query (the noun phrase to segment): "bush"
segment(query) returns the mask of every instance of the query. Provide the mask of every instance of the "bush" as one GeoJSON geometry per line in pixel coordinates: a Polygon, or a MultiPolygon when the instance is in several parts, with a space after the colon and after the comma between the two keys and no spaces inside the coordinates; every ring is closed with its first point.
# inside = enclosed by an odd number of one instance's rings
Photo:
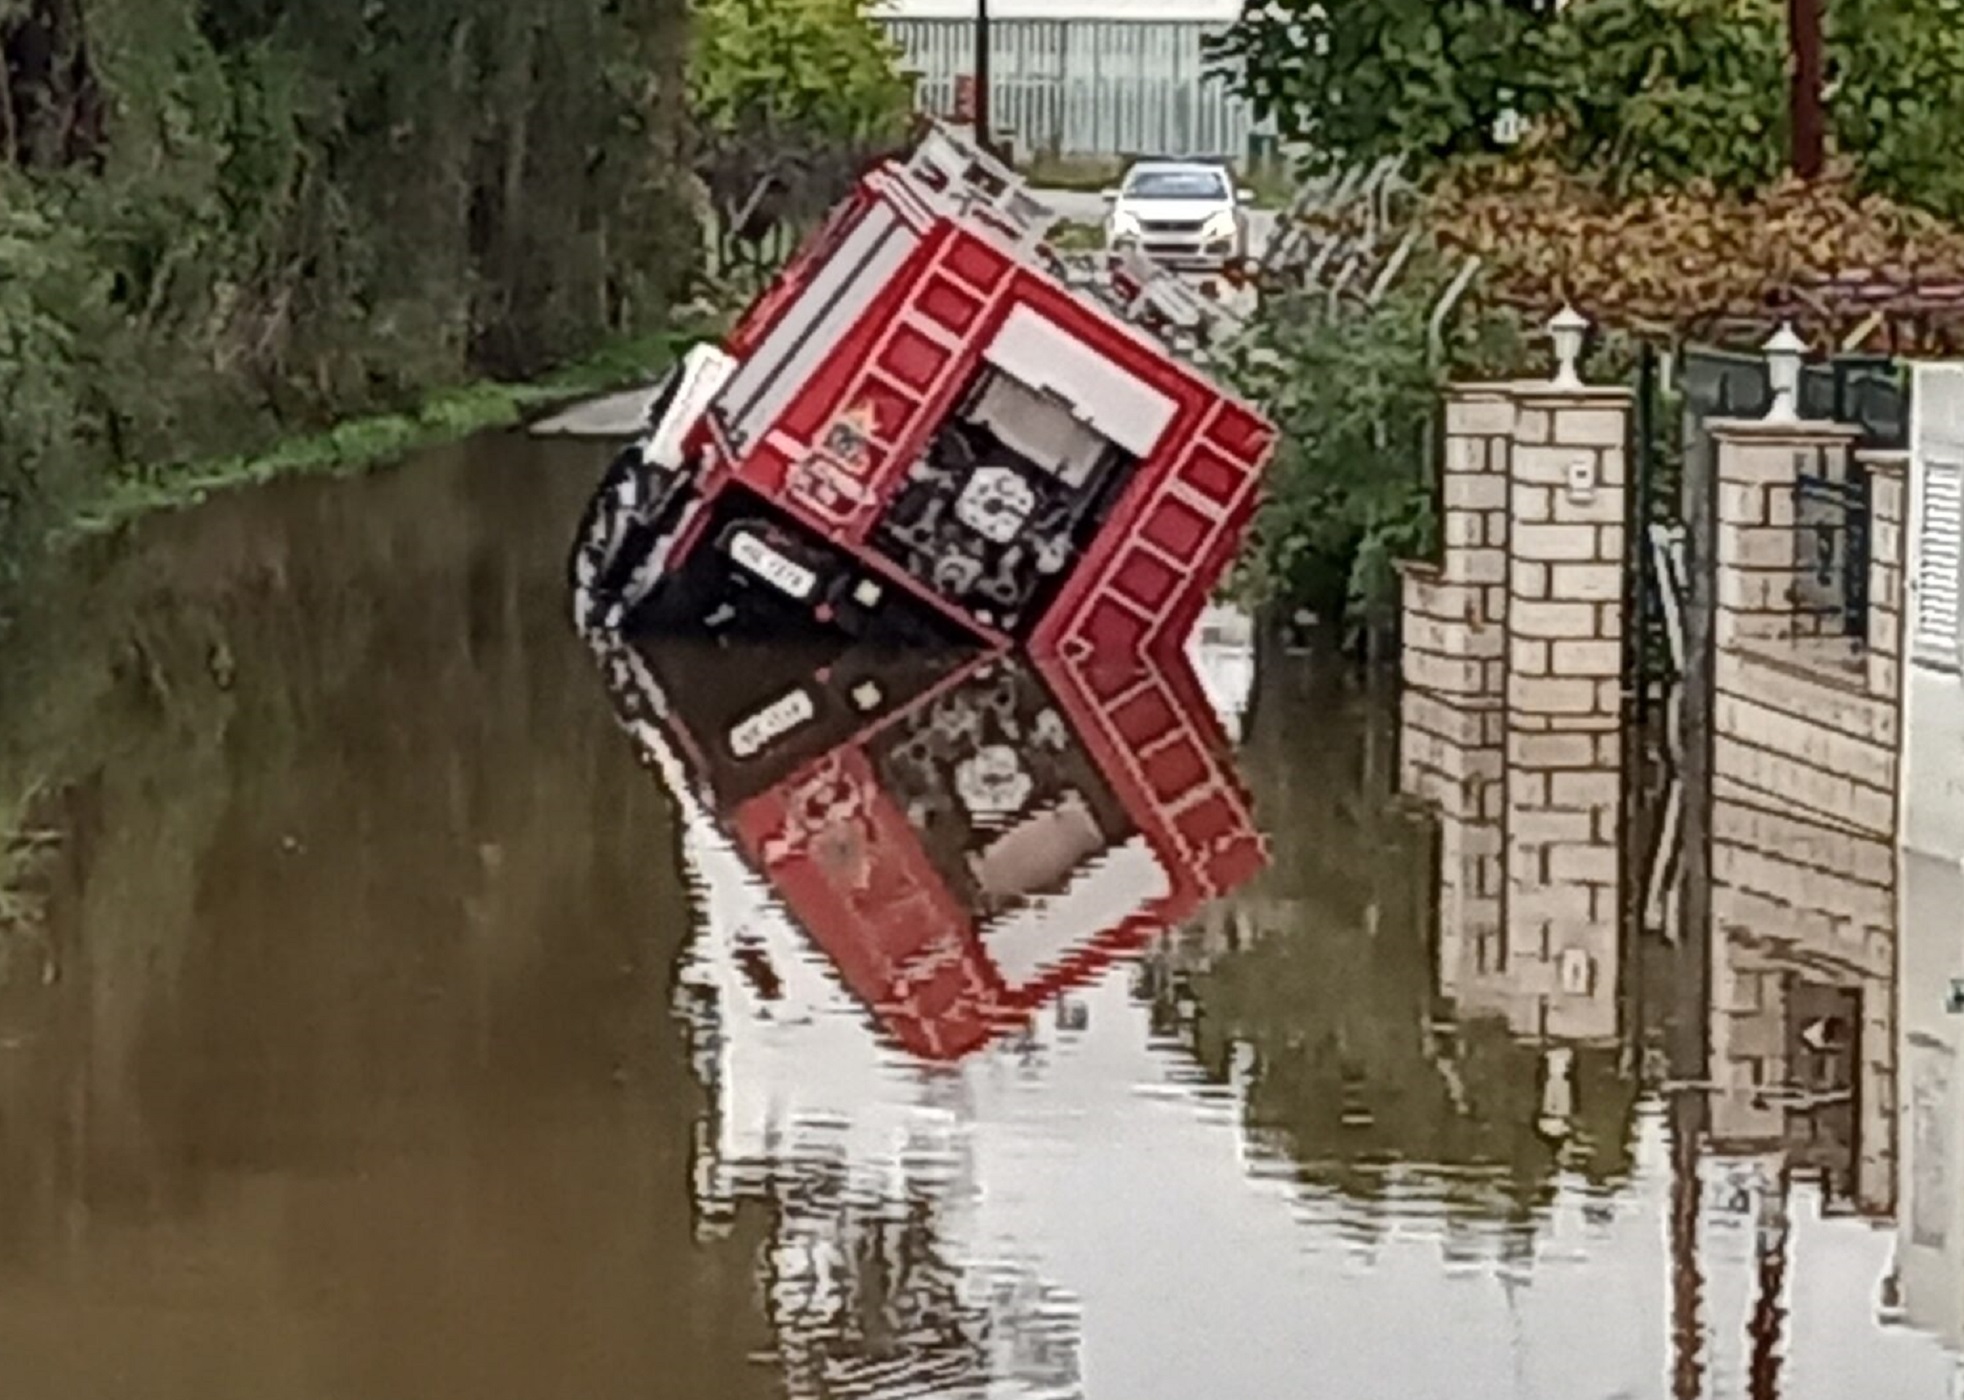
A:
{"type": "Polygon", "coordinates": [[[863,163],[905,139],[913,107],[912,87],[898,70],[899,51],[872,14],[867,0],[776,0],[768,5],[746,0],[694,0],[695,44],[689,75],[690,104],[698,139],[695,166],[721,212],[740,213],[761,182],[769,181],[769,199],[760,222],[811,220],[835,203],[863,163]]]}
{"type": "Polygon", "coordinates": [[[1509,316],[1463,316],[1436,362],[1428,351],[1428,321],[1444,281],[1433,266],[1412,272],[1374,309],[1331,310],[1318,293],[1270,293],[1232,372],[1239,388],[1271,415],[1282,432],[1264,503],[1231,585],[1244,603],[1281,606],[1347,620],[1353,638],[1391,623],[1397,607],[1396,561],[1428,555],[1433,550],[1435,521],[1430,469],[1440,392],[1451,376],[1496,377],[1519,370],[1525,359],[1522,339],[1509,316]]]}
{"type": "Polygon", "coordinates": [[[16,561],[47,520],[112,487],[158,488],[186,461],[256,449],[346,415],[403,411],[432,387],[481,377],[526,378],[611,340],[661,326],[700,248],[682,192],[684,0],[435,0],[414,6],[351,5],[342,0],[43,0],[29,7],[0,2],[0,64],[10,90],[0,101],[0,530],[0,558],[16,561]]]}
{"type": "Polygon", "coordinates": [[[1249,8],[1212,49],[1261,116],[1275,120],[1282,141],[1299,144],[1311,168],[1330,168],[1400,155],[1427,165],[1472,152],[1497,150],[1496,124],[1509,108],[1532,114],[1546,110],[1553,96],[1548,77],[1555,67],[1542,54],[1552,24],[1532,0],[1277,0],[1249,8]]]}
{"type": "Polygon", "coordinates": [[[1964,32],[1953,0],[1836,0],[1827,7],[1829,57],[1833,68],[1832,115],[1840,149],[1856,158],[1861,187],[1927,209],[1954,222],[1964,222],[1964,174],[1955,157],[1964,141],[1964,32]]]}
{"type": "MultiPolygon", "coordinates": [[[[1859,192],[1846,174],[1809,185],[1784,180],[1759,196],[1726,195],[1696,186],[1618,200],[1546,163],[1535,165],[1500,164],[1461,170],[1433,191],[1428,224],[1443,248],[1482,256],[1482,294],[1539,314],[1568,300],[1603,325],[1675,338],[1723,338],[1729,324],[1741,324],[1763,336],[1770,319],[1790,313],[1803,330],[1839,341],[1876,305],[1814,294],[1827,280],[1874,275],[1897,281],[1964,282],[1964,234],[1932,215],[1859,192]]],[[[1945,347],[1940,325],[1923,348],[1945,347]]],[[[1920,348],[1908,337],[1898,348],[1920,348]]]]}
{"type": "Polygon", "coordinates": [[[1785,0],[1594,0],[1563,11],[1563,22],[1552,27],[1543,50],[1552,64],[1550,144],[1568,170],[1590,174],[1611,192],[1626,193],[1705,182],[1723,190],[1753,190],[1778,179],[1788,164],[1785,0]]]}
{"type": "MultiPolygon", "coordinates": [[[[1614,194],[1629,195],[1700,183],[1728,193],[1753,194],[1778,184],[1788,166],[1788,41],[1785,0],[1594,0],[1558,7],[1535,0],[1278,0],[1248,10],[1217,47],[1238,85],[1287,142],[1303,143],[1310,167],[1338,167],[1396,154],[1423,170],[1477,155],[1528,154],[1614,194]],[[1499,123],[1507,112],[1522,119],[1519,149],[1498,139],[1499,123]]],[[[1953,0],[1836,0],[1826,6],[1830,130],[1858,189],[1964,220],[1964,174],[1948,156],[1964,142],[1964,37],[1953,0]]]]}

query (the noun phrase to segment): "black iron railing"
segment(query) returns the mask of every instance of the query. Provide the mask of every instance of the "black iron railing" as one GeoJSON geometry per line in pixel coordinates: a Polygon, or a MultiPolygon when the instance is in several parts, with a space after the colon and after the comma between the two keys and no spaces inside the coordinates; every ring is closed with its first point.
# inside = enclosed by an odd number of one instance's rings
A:
{"type": "Polygon", "coordinates": [[[1837,624],[1846,636],[1866,637],[1869,594],[1871,515],[1869,480],[1859,464],[1851,463],[1838,475],[1825,457],[1803,457],[1798,461],[1794,489],[1795,566],[1794,605],[1798,614],[1820,618],[1826,629],[1837,624]]]}
{"type": "Polygon", "coordinates": [[[1904,450],[1908,444],[1909,415],[1908,391],[1900,365],[1886,357],[1849,355],[1803,368],[1799,395],[1801,416],[1811,419],[1824,419],[1855,426],[1860,432],[1857,447],[1879,450],[1904,450]]]}

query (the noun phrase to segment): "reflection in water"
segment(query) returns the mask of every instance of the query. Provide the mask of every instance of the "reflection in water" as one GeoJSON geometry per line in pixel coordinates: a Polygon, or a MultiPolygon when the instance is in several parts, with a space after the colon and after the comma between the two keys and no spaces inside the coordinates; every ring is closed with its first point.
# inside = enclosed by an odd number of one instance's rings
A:
{"type": "Polygon", "coordinates": [[[1483,721],[1298,660],[1253,667],[1241,638],[1217,635],[1194,675],[1098,677],[983,660],[662,649],[604,655],[612,706],[565,621],[558,566],[593,473],[587,454],[496,438],[371,481],[283,486],[150,526],[50,594],[0,706],[0,795],[38,790],[7,876],[0,968],[0,1353],[8,1396],[212,1400],[825,1396],[1526,1400],[1951,1397],[1964,1333],[1960,1018],[1944,1010],[1964,893],[1956,867],[1894,856],[1837,814],[1763,800],[1718,806],[1721,935],[1701,946],[1648,893],[1654,823],[1639,766],[1598,746],[1547,806],[1483,721]],[[1268,836],[1262,866],[1239,782],[1268,836]]]}
{"type": "Polygon", "coordinates": [[[665,985],[688,921],[669,806],[630,763],[565,622],[558,577],[563,535],[591,484],[584,456],[493,438],[404,471],[355,482],[291,484],[228,497],[106,549],[48,608],[51,626],[18,640],[35,665],[0,694],[0,758],[9,795],[40,786],[32,820],[50,839],[34,878],[49,920],[37,947],[16,936],[0,995],[0,1393],[40,1400],[482,1400],[486,1397],[770,1396],[773,1377],[744,1358],[768,1337],[751,1289],[757,1222],[718,1245],[697,1242],[688,1202],[688,1122],[699,1094],[667,1017],[665,985]]]}
{"type": "MultiPolygon", "coordinates": [[[[1440,821],[1440,986],[1464,1014],[1492,1017],[1542,1057],[1541,1133],[1565,1139],[1565,1120],[1603,1091],[1559,1073],[1596,1045],[1622,1047],[1616,1074],[1635,1091],[1633,1195],[1650,1195],[1669,1217],[1671,1358],[1642,1392],[1679,1396],[1876,1394],[1943,1397],[1960,1371],[1923,1339],[1881,1328],[1906,1316],[1901,1264],[1892,1276],[1880,1233],[1897,1200],[1897,957],[1912,979],[1921,970],[1924,1025],[1941,1012],[1947,958],[1936,909],[1908,875],[1900,927],[1893,827],[1808,803],[1804,792],[1727,782],[1712,794],[1714,934],[1706,944],[1677,925],[1677,902],[1655,897],[1672,862],[1678,792],[1650,804],[1619,780],[1625,755],[1599,747],[1595,766],[1572,760],[1556,778],[1570,794],[1524,820],[1517,784],[1537,803],[1549,779],[1518,763],[1495,713],[1415,689],[1404,694],[1404,786],[1433,805],[1440,821]],[[1600,970],[1622,968],[1632,979],[1628,995],[1604,997],[1600,970]]],[[[1924,1312],[1922,1326],[1955,1348],[1959,1297],[1924,1312]]],[[[1718,769],[1737,772],[1764,756],[1728,749],[1752,741],[1719,735],[1718,769]]],[[[1945,1111],[1909,1107],[1909,1132],[1926,1131],[1945,1111]]],[[[1908,1032],[1912,1049],[1949,1040],[1908,1032]]],[[[1946,1092],[1938,1069],[1924,1098],[1946,1092]]]]}
{"type": "MultiPolygon", "coordinates": [[[[1046,1061],[1083,1040],[1086,1008],[1065,995],[1261,866],[1263,851],[1200,679],[1187,665],[1115,670],[992,656],[904,657],[656,645],[642,652],[604,635],[593,644],[622,721],[683,812],[684,860],[701,905],[678,986],[713,1112],[701,1131],[696,1197],[706,1231],[725,1229],[746,1202],[769,1202],[774,1226],[763,1274],[779,1364],[792,1395],[1008,1394],[1063,1398],[1084,1394],[1078,1300],[1042,1273],[1042,1234],[986,1165],[1000,1134],[1024,1132],[1046,1061]]],[[[1214,690],[1232,692],[1232,671],[1216,665],[1214,690]]]]}

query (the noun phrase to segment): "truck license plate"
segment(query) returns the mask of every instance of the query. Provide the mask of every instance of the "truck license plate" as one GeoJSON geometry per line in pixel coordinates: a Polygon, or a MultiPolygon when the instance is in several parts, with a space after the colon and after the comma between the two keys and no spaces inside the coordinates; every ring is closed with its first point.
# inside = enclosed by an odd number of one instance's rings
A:
{"type": "Polygon", "coordinates": [[[801,687],[790,692],[735,726],[729,734],[731,752],[739,759],[749,759],[773,742],[810,721],[816,713],[815,705],[807,691],[801,687]]]}
{"type": "Polygon", "coordinates": [[[791,597],[801,600],[809,599],[816,586],[817,578],[813,571],[797,563],[750,533],[739,531],[731,539],[730,552],[737,563],[791,597]]]}

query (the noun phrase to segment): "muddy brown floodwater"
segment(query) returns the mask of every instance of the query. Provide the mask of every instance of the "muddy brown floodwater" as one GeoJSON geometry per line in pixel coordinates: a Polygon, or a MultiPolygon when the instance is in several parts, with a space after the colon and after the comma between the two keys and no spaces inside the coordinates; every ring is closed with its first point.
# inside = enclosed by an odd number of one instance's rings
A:
{"type": "MultiPolygon", "coordinates": [[[[150,523],[40,586],[0,694],[0,812],[14,827],[0,883],[0,1394],[32,1400],[726,1400],[771,1395],[1135,1400],[1612,1400],[1953,1400],[1964,1306],[1954,1030],[1923,1016],[1932,991],[1823,954],[1800,959],[1815,996],[1848,996],[1873,1054],[1802,1099],[1763,1074],[1771,1050],[1713,1030],[1754,1012],[1731,977],[1723,1006],[1684,1005],[1663,950],[1633,925],[1574,954],[1489,956],[1492,914],[1462,882],[1467,824],[1403,795],[1397,694],[1311,658],[1209,652],[1202,679],[1242,736],[1235,764],[1270,840],[1269,866],[1164,932],[1121,919],[1149,881],[1185,878],[1141,826],[1124,753],[1098,747],[1042,677],[994,671],[969,683],[867,671],[900,718],[872,742],[827,710],[817,750],[893,799],[873,848],[822,829],[822,869],[884,872],[908,829],[927,832],[906,882],[856,875],[859,905],[826,905],[758,833],[776,775],[695,783],[685,726],[610,686],[566,622],[564,550],[604,452],[494,436],[363,481],[281,484],[150,523]],[[1663,1045],[1687,1025],[1750,1066],[1713,1065],[1710,1088],[1674,1080],[1663,1045]],[[957,695],[981,696],[1027,738],[966,749],[957,695]],[[1024,771],[1044,744],[1073,786],[1030,826],[1024,771]],[[972,819],[958,841],[927,773],[944,750],[972,819]]],[[[1956,907],[1909,864],[1900,940],[1950,936],[1956,907]]],[[[642,663],[698,706],[732,673],[685,651],[654,649],[642,663]]],[[[1650,856],[1633,838],[1622,879],[1640,884],[1650,856]]]]}

